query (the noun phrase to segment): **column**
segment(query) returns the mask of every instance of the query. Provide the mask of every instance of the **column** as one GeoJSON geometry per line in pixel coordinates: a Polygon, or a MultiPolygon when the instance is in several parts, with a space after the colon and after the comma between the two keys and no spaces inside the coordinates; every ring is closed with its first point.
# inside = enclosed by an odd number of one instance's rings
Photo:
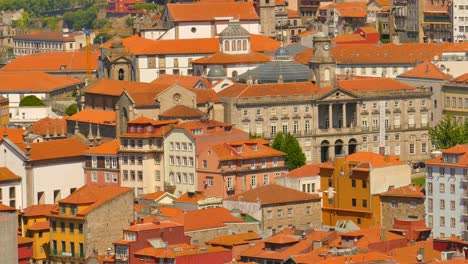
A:
{"type": "Polygon", "coordinates": [[[347,115],[346,110],[346,103],[344,103],[342,104],[343,110],[342,109],[343,121],[343,127],[346,128],[347,128],[347,122],[346,113],[347,115]]]}
{"type": "Polygon", "coordinates": [[[328,128],[331,129],[333,124],[332,119],[332,105],[330,102],[329,107],[328,116],[329,118],[328,123],[329,121],[328,128]]]}

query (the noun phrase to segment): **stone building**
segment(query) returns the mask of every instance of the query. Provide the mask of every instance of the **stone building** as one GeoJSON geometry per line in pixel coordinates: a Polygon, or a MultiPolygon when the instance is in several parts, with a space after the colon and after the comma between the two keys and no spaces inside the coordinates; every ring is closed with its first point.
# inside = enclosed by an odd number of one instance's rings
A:
{"type": "Polygon", "coordinates": [[[309,76],[296,77],[298,82],[282,82],[278,72],[272,74],[278,75],[278,82],[261,84],[237,83],[220,91],[218,95],[224,101],[225,121],[232,123],[242,130],[260,135],[268,139],[273,139],[276,133],[280,131],[292,133],[299,141],[309,163],[316,163],[325,161],[337,154],[350,154],[359,150],[378,152],[380,146],[385,146],[386,154],[399,155],[402,160],[423,160],[429,158],[428,116],[432,109],[430,98],[432,92],[421,89],[390,79],[384,78],[351,79],[338,81],[335,76],[336,64],[330,49],[329,39],[322,37],[315,37],[316,50],[309,63],[309,76]],[[380,129],[384,125],[385,133],[380,141],[380,129]],[[300,81],[305,78],[316,81],[314,83],[300,81]]]}
{"type": "Polygon", "coordinates": [[[393,228],[395,220],[411,220],[413,221],[425,219],[425,204],[424,206],[425,196],[423,187],[412,184],[396,188],[392,188],[386,192],[380,194],[380,198],[382,209],[382,221],[381,226],[386,229],[393,228]]]}
{"type": "Polygon", "coordinates": [[[272,234],[277,230],[281,230],[287,227],[296,227],[300,229],[321,228],[321,198],[316,194],[311,194],[305,193],[275,184],[258,187],[254,189],[235,195],[224,200],[223,207],[230,209],[238,209],[252,216],[260,222],[261,230],[266,234],[272,234]]]}
{"type": "Polygon", "coordinates": [[[0,216],[2,220],[2,224],[0,226],[0,230],[2,234],[2,238],[0,241],[0,254],[2,257],[2,263],[7,264],[14,264],[18,263],[17,237],[17,226],[18,222],[16,209],[12,207],[6,206],[0,203],[0,216]]]}
{"type": "Polygon", "coordinates": [[[466,73],[453,79],[442,86],[441,95],[443,102],[443,108],[442,112],[444,115],[448,114],[452,114],[458,123],[461,124],[468,121],[468,73],[466,73]]]}

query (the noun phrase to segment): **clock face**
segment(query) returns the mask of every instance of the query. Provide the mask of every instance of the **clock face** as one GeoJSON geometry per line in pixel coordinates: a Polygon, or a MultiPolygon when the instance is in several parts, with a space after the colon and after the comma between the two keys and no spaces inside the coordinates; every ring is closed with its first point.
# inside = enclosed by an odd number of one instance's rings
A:
{"type": "Polygon", "coordinates": [[[323,46],[324,50],[328,51],[330,48],[329,44],[326,44],[323,46]]]}

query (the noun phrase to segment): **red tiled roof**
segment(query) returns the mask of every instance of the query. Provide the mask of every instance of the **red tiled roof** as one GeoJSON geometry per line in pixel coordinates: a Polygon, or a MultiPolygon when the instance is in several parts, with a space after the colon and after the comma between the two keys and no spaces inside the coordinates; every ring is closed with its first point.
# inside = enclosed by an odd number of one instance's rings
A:
{"type": "Polygon", "coordinates": [[[5,129],[6,129],[7,138],[14,143],[17,144],[23,143],[23,135],[25,131],[24,129],[16,128],[6,128],[2,126],[0,126],[0,140],[2,140],[4,139],[5,129]]]}
{"type": "Polygon", "coordinates": [[[425,198],[425,196],[423,192],[423,187],[417,185],[411,184],[409,185],[391,189],[389,191],[379,194],[382,196],[403,197],[421,198],[425,198]]]}
{"type": "Polygon", "coordinates": [[[249,139],[247,140],[242,140],[226,142],[221,144],[212,145],[211,148],[220,160],[237,160],[257,158],[272,157],[277,157],[284,156],[285,153],[277,150],[269,146],[269,142],[263,139],[249,139]],[[242,146],[242,151],[240,152],[235,149],[234,146],[242,146]],[[255,145],[257,149],[253,149],[255,145]]]}
{"type": "MultiPolygon", "coordinates": [[[[30,144],[31,148],[30,153],[30,160],[34,161],[43,160],[60,159],[64,158],[84,156],[85,151],[88,150],[88,146],[80,141],[74,138],[65,139],[53,140],[44,142],[32,143],[30,144]]],[[[18,146],[24,151],[26,151],[24,143],[18,146]]]]}
{"type": "Polygon", "coordinates": [[[450,6],[448,2],[435,3],[434,1],[428,0],[424,0],[423,3],[424,12],[433,13],[448,13],[449,11],[449,6],[450,6]]]}
{"type": "Polygon", "coordinates": [[[269,56],[256,52],[251,52],[247,54],[228,54],[221,52],[217,52],[195,60],[191,63],[198,64],[206,65],[213,64],[242,64],[259,63],[263,63],[271,61],[271,59],[269,56]]]}
{"type": "Polygon", "coordinates": [[[67,126],[66,119],[60,118],[54,118],[54,119],[47,117],[45,117],[33,123],[29,131],[37,135],[45,136],[45,135],[49,134],[51,137],[55,132],[59,135],[63,133],[66,134],[67,132],[67,126]]]}
{"type": "Polygon", "coordinates": [[[159,191],[157,192],[156,192],[144,195],[142,198],[143,199],[151,200],[155,200],[159,198],[165,194],[167,192],[163,191],[159,191]]]}
{"type": "Polygon", "coordinates": [[[249,232],[245,233],[235,234],[232,235],[220,236],[205,242],[207,244],[212,245],[216,245],[228,247],[239,245],[247,244],[251,242],[250,241],[254,240],[258,240],[262,238],[261,236],[254,232],[249,232]]]}
{"type": "Polygon", "coordinates": [[[74,36],[84,35],[84,33],[80,31],[76,32],[67,33],[65,36],[63,32],[57,31],[32,31],[31,33],[27,34],[19,34],[14,36],[15,40],[19,39],[24,40],[35,40],[54,41],[58,41],[67,42],[74,41],[74,36]]]}
{"type": "Polygon", "coordinates": [[[0,203],[0,212],[15,211],[16,211],[16,209],[12,207],[4,205],[5,204],[0,203]]]}
{"type": "Polygon", "coordinates": [[[187,106],[181,105],[177,105],[173,107],[160,114],[161,117],[180,118],[198,118],[202,117],[205,113],[196,108],[192,108],[187,106]]]}
{"type": "Polygon", "coordinates": [[[147,247],[136,252],[134,256],[146,256],[153,257],[159,259],[175,259],[176,257],[196,255],[212,253],[219,252],[228,251],[230,250],[223,247],[202,246],[183,244],[176,244],[172,245],[168,245],[168,249],[162,248],[147,247]],[[176,251],[175,248],[179,248],[176,251]]]}
{"type": "Polygon", "coordinates": [[[433,241],[431,238],[430,240],[422,241],[415,242],[415,245],[410,245],[406,247],[396,248],[390,251],[388,254],[396,258],[399,263],[417,263],[416,257],[420,249],[423,248],[424,250],[424,258],[426,261],[435,259],[439,259],[441,255],[441,252],[434,249],[433,246],[433,241]]]}
{"type": "Polygon", "coordinates": [[[344,80],[338,81],[338,86],[343,89],[352,92],[369,92],[373,91],[378,92],[386,91],[405,90],[415,90],[416,88],[412,86],[396,80],[388,78],[370,78],[368,79],[362,79],[344,80]]]}
{"type": "Polygon", "coordinates": [[[177,199],[176,198],[175,202],[187,203],[196,204],[198,203],[198,201],[206,199],[206,196],[200,193],[196,193],[188,194],[190,193],[185,193],[177,199]]]}
{"type": "Polygon", "coordinates": [[[162,206],[159,209],[159,213],[161,216],[172,217],[182,215],[184,211],[180,208],[174,208],[162,206]]]}
{"type": "Polygon", "coordinates": [[[321,164],[308,164],[288,172],[287,177],[296,178],[308,177],[313,176],[318,176],[320,172],[320,168],[321,164]]]}
{"type": "Polygon", "coordinates": [[[172,124],[176,124],[180,121],[176,120],[161,120],[151,119],[145,116],[141,116],[137,118],[129,121],[128,120],[127,124],[136,125],[148,125],[150,124],[154,126],[160,126],[172,124]]]}
{"type": "Polygon", "coordinates": [[[361,41],[365,41],[365,38],[361,36],[358,34],[346,34],[344,35],[339,35],[331,39],[331,42],[338,43],[352,42],[361,41]]]}
{"type": "Polygon", "coordinates": [[[318,33],[317,31],[313,30],[306,30],[308,31],[304,31],[298,34],[297,35],[298,38],[301,38],[307,36],[311,34],[318,33]]]}
{"type": "Polygon", "coordinates": [[[380,6],[390,6],[390,2],[391,4],[390,0],[375,0],[377,4],[378,3],[380,6]]]}
{"type": "MultiPolygon", "coordinates": [[[[86,51],[75,51],[71,52],[54,52],[38,53],[17,57],[0,69],[3,71],[37,71],[58,72],[81,71],[87,71],[87,60],[86,51]]],[[[98,59],[100,52],[94,50],[91,54],[91,70],[98,70],[98,59]]]]}
{"type": "Polygon", "coordinates": [[[17,243],[18,245],[27,244],[31,243],[32,244],[34,240],[31,238],[19,236],[17,236],[17,243]]]}
{"type": "Polygon", "coordinates": [[[55,205],[53,204],[42,204],[40,205],[33,205],[26,208],[24,208],[24,216],[28,217],[41,216],[47,216],[51,214],[51,210],[53,209],[55,205]]]}
{"type": "Polygon", "coordinates": [[[310,194],[299,191],[274,184],[270,184],[262,186],[256,188],[225,199],[231,201],[238,201],[239,198],[243,202],[247,202],[256,203],[258,202],[262,205],[266,205],[282,203],[299,202],[305,202],[316,201],[322,199],[316,194],[310,194]]]}
{"type": "Polygon", "coordinates": [[[21,177],[17,175],[12,172],[6,167],[0,167],[0,183],[15,181],[20,181],[21,179],[21,177]]]}
{"type": "Polygon", "coordinates": [[[440,68],[428,61],[424,61],[423,63],[419,64],[412,69],[404,73],[399,75],[398,77],[404,77],[415,78],[428,79],[445,80],[450,79],[450,75],[446,74],[442,71],[441,72],[440,68]]]}
{"type": "Polygon", "coordinates": [[[290,83],[283,83],[261,84],[249,84],[237,83],[230,86],[224,89],[217,94],[221,97],[236,98],[254,97],[277,96],[319,94],[327,92],[331,89],[326,88],[320,89],[310,82],[295,82],[290,83]]]}
{"type": "Polygon", "coordinates": [[[332,4],[333,8],[337,11],[340,17],[347,17],[362,18],[366,18],[367,16],[367,3],[365,2],[342,2],[344,3],[336,4],[332,4]]]}
{"type": "Polygon", "coordinates": [[[185,232],[192,231],[221,227],[225,226],[225,223],[245,222],[243,219],[233,216],[227,209],[222,207],[216,208],[209,208],[191,211],[187,212],[183,214],[172,218],[171,220],[175,221],[184,225],[185,232]]]}
{"type": "MultiPolygon", "coordinates": [[[[331,256],[324,259],[316,261],[311,263],[324,264],[346,264],[352,261],[352,263],[386,263],[385,261],[389,261],[388,263],[395,263],[395,258],[379,252],[374,252],[370,251],[372,252],[358,254],[350,256],[331,256]]],[[[411,263],[409,262],[398,262],[401,263],[411,263]]],[[[413,259],[417,258],[414,255],[413,259]]]]}
{"type": "Polygon", "coordinates": [[[161,221],[146,223],[141,223],[130,226],[126,228],[124,228],[124,231],[131,231],[136,232],[148,230],[155,230],[163,228],[174,227],[182,226],[179,224],[171,221],[163,220],[165,221],[161,221]]]}
{"type": "Polygon", "coordinates": [[[468,83],[468,73],[466,73],[462,75],[455,78],[450,81],[453,83],[468,83]]]}
{"type": "Polygon", "coordinates": [[[49,92],[63,88],[69,87],[75,85],[82,83],[80,80],[68,77],[54,75],[42,72],[24,72],[0,71],[0,78],[2,81],[2,87],[0,88],[0,92],[8,93],[11,92],[49,92]]]}
{"type": "Polygon", "coordinates": [[[116,124],[116,113],[112,111],[108,111],[93,109],[84,109],[71,116],[67,116],[63,118],[70,121],[76,121],[85,123],[102,124],[100,125],[115,126],[116,124]]]}
{"type": "Polygon", "coordinates": [[[85,154],[94,154],[113,155],[117,155],[120,148],[120,141],[116,139],[104,143],[100,145],[93,148],[90,148],[87,152],[86,150],[85,154]]]}
{"type": "Polygon", "coordinates": [[[440,155],[426,162],[426,164],[435,165],[443,165],[456,167],[459,166],[464,167],[468,166],[468,144],[460,144],[443,151],[443,154],[453,154],[460,155],[460,157],[457,161],[456,163],[445,163],[443,160],[443,155],[440,155]]]}
{"type": "Polygon", "coordinates": [[[207,21],[216,21],[216,17],[230,17],[239,19],[240,21],[253,20],[258,21],[259,17],[252,2],[215,2],[207,3],[201,2],[203,3],[181,4],[167,4],[167,9],[170,14],[170,16],[174,22],[184,22],[207,21]]]}
{"type": "Polygon", "coordinates": [[[206,78],[199,76],[193,76],[177,75],[163,74],[165,75],[161,75],[156,79],[154,80],[150,83],[159,84],[166,84],[169,86],[177,83],[178,84],[186,88],[196,88],[195,86],[200,82],[204,84],[207,88],[211,88],[211,84],[206,78]]]}
{"type": "Polygon", "coordinates": [[[290,243],[299,242],[299,239],[289,235],[283,234],[278,234],[280,235],[273,236],[269,238],[264,240],[263,242],[267,243],[276,244],[288,244],[290,243]]]}
{"type": "Polygon", "coordinates": [[[286,9],[287,13],[287,17],[290,19],[295,18],[301,18],[301,17],[300,13],[294,10],[288,9],[286,9]]]}
{"type": "Polygon", "coordinates": [[[404,164],[403,162],[398,159],[398,157],[394,156],[388,156],[389,160],[387,162],[385,156],[371,152],[357,152],[346,156],[346,161],[356,162],[359,163],[359,162],[371,164],[372,168],[391,166],[404,164]]]}
{"type": "Polygon", "coordinates": [[[35,231],[48,230],[50,229],[50,225],[49,221],[46,221],[42,222],[37,222],[35,223],[26,230],[30,231],[35,231]]]}
{"type": "MultiPolygon", "coordinates": [[[[63,199],[59,200],[59,204],[63,203],[68,204],[87,205],[82,209],[78,211],[77,216],[85,216],[93,210],[98,207],[122,195],[133,191],[133,189],[124,187],[108,186],[85,185],[67,197],[63,199]]],[[[58,207],[56,206],[53,211],[54,216],[58,213],[58,207]]]]}

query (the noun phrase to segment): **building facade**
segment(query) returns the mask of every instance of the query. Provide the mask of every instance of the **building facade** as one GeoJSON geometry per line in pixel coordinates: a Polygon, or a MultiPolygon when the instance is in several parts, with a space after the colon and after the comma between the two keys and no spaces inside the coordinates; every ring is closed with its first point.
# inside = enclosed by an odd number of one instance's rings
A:
{"type": "Polygon", "coordinates": [[[84,164],[84,168],[85,180],[86,184],[108,185],[113,186],[120,186],[121,181],[120,176],[120,169],[119,165],[118,152],[120,148],[120,144],[119,140],[113,140],[104,143],[91,149],[86,152],[86,158],[84,164]]]}
{"type": "Polygon", "coordinates": [[[468,158],[468,145],[458,145],[443,151],[441,155],[427,162],[426,163],[426,199],[425,203],[426,209],[426,222],[428,226],[432,228],[432,233],[435,238],[442,237],[459,236],[463,237],[468,230],[468,167],[465,160],[468,158]]]}
{"type": "Polygon", "coordinates": [[[443,107],[442,114],[444,115],[451,114],[453,117],[459,124],[463,124],[464,122],[468,122],[468,74],[465,74],[453,79],[447,83],[442,86],[441,96],[443,101],[443,107]]]}
{"type": "Polygon", "coordinates": [[[466,23],[468,16],[468,11],[467,7],[468,3],[466,0],[454,0],[449,8],[451,12],[452,30],[453,36],[452,35],[453,42],[462,42],[468,40],[468,29],[466,23]]]}
{"type": "Polygon", "coordinates": [[[17,212],[15,208],[7,206],[0,204],[0,216],[2,219],[2,225],[0,225],[0,229],[4,237],[0,242],[0,254],[2,257],[2,262],[6,264],[17,264],[18,262],[17,234],[17,227],[18,221],[17,212]]]}

